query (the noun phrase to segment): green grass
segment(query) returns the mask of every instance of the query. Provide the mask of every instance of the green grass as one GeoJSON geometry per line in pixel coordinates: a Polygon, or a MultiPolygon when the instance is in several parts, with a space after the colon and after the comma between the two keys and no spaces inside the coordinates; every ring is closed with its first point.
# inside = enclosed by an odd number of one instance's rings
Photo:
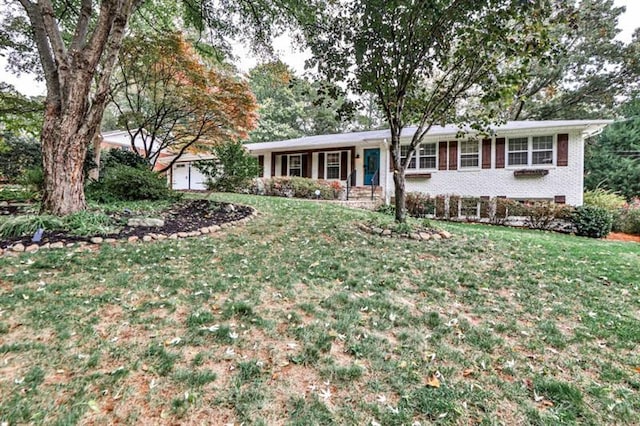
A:
{"type": "MultiPolygon", "coordinates": [[[[270,424],[482,424],[634,424],[640,416],[640,280],[640,245],[609,242],[544,232],[432,221],[434,225],[455,234],[451,240],[421,242],[372,236],[356,229],[359,222],[387,223],[389,218],[380,214],[307,201],[221,194],[212,199],[253,205],[260,215],[247,224],[204,237],[144,244],[103,245],[96,253],[59,250],[0,257],[0,422],[48,424],[105,423],[202,423],[214,418],[223,423],[270,424]],[[439,379],[439,387],[430,386],[433,376],[439,379]]],[[[87,226],[101,226],[100,218],[91,218],[87,226]]]]}

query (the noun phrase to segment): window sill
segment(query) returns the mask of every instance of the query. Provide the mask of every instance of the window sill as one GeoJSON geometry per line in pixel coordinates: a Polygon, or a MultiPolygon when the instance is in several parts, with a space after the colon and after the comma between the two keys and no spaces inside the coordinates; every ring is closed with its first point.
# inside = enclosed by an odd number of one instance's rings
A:
{"type": "Polygon", "coordinates": [[[408,173],[404,175],[406,179],[430,179],[431,177],[431,173],[408,173]]]}
{"type": "Polygon", "coordinates": [[[520,170],[515,170],[513,173],[515,178],[520,177],[540,177],[545,176],[549,174],[549,169],[518,169],[520,170]]]}

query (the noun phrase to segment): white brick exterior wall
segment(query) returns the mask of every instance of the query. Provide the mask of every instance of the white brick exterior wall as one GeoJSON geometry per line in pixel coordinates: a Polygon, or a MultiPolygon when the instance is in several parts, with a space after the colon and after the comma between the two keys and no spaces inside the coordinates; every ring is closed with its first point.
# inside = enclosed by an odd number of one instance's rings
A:
{"type": "MultiPolygon", "coordinates": [[[[509,198],[528,199],[549,199],[553,200],[555,196],[566,196],[566,204],[581,205],[583,201],[583,141],[581,133],[569,133],[569,143],[568,166],[561,167],[557,166],[557,136],[554,140],[554,160],[553,165],[543,166],[510,166],[500,169],[495,169],[495,137],[492,141],[492,160],[490,169],[461,169],[458,158],[458,170],[424,170],[419,173],[431,173],[431,179],[406,179],[406,190],[410,192],[423,192],[432,195],[438,195],[443,194],[478,197],[483,196],[505,196],[509,198]],[[524,169],[549,169],[548,175],[537,177],[514,177],[514,171],[524,169]]],[[[387,172],[385,178],[389,196],[393,196],[394,190],[393,178],[391,173],[387,172]]],[[[534,136],[534,133],[524,135],[509,135],[505,136],[534,136]]],[[[542,134],[552,134],[548,131],[542,134]]],[[[409,170],[407,175],[413,171],[409,170]]]]}

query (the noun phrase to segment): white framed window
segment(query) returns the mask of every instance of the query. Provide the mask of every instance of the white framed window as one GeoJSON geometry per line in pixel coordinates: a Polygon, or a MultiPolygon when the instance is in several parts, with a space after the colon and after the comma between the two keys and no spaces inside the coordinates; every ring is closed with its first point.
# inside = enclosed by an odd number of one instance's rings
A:
{"type": "Polygon", "coordinates": [[[460,155],[460,168],[478,168],[480,163],[479,162],[479,156],[480,152],[479,145],[479,141],[475,140],[466,140],[464,141],[460,141],[459,147],[460,155]]]}
{"type": "Polygon", "coordinates": [[[295,176],[302,177],[302,155],[288,155],[288,176],[295,176]]]}
{"type": "Polygon", "coordinates": [[[526,137],[520,137],[516,138],[508,138],[508,165],[512,166],[517,165],[528,165],[529,153],[528,149],[529,143],[529,139],[526,137]]]}
{"type": "Polygon", "coordinates": [[[528,166],[549,165],[553,165],[554,147],[554,136],[550,135],[542,136],[509,138],[507,145],[507,166],[528,166]]]}
{"type": "Polygon", "coordinates": [[[419,145],[417,152],[419,158],[418,165],[420,169],[436,169],[436,143],[423,143],[419,145]]]}
{"type": "MultiPolygon", "coordinates": [[[[408,169],[436,169],[436,143],[422,143],[417,146],[415,151],[409,162],[408,169]]],[[[403,162],[407,155],[409,149],[409,145],[401,145],[401,159],[403,162]]]]}
{"type": "Polygon", "coordinates": [[[341,152],[327,152],[326,155],[326,170],[325,175],[326,179],[340,179],[340,175],[341,169],[340,171],[341,161],[341,152]]]}
{"type": "Polygon", "coordinates": [[[532,139],[532,165],[538,165],[553,164],[553,136],[533,136],[532,139]]]}

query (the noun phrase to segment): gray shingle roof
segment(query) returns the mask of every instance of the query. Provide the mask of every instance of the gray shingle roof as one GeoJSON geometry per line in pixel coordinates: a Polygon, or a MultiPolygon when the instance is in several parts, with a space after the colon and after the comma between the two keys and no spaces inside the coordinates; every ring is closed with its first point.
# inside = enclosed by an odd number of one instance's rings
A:
{"type": "MultiPolygon", "coordinates": [[[[351,145],[373,140],[390,139],[390,130],[381,130],[335,134],[311,136],[293,139],[277,141],[245,144],[246,148],[252,152],[261,151],[284,150],[294,148],[303,148],[308,149],[351,145]]],[[[560,128],[585,130],[591,127],[601,128],[612,122],[611,120],[559,120],[555,121],[512,121],[502,125],[495,126],[492,130],[496,133],[501,133],[550,128],[560,128]]],[[[453,125],[433,126],[427,136],[446,136],[454,137],[461,129],[453,125]]],[[[416,131],[416,127],[408,127],[403,130],[402,137],[410,137],[416,131]]],[[[469,129],[462,129],[467,132],[474,133],[469,129]]]]}

